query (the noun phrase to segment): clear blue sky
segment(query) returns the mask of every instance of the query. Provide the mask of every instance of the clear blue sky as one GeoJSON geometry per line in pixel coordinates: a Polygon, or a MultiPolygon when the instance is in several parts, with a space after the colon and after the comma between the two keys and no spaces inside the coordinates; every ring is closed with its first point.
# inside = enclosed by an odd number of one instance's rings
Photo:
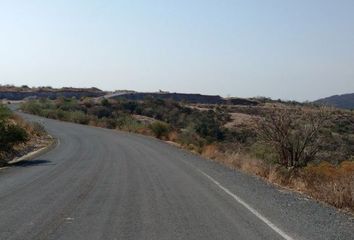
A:
{"type": "Polygon", "coordinates": [[[39,0],[0,0],[0,84],[9,84],[37,86],[41,85],[86,87],[95,86],[106,90],[121,89],[132,89],[142,91],[155,91],[159,89],[180,92],[195,92],[246,97],[253,96],[266,96],[285,99],[310,100],[334,94],[354,92],[354,0],[246,0],[242,1],[206,0],[139,0],[114,1],[104,0],[57,1],[39,0]]]}

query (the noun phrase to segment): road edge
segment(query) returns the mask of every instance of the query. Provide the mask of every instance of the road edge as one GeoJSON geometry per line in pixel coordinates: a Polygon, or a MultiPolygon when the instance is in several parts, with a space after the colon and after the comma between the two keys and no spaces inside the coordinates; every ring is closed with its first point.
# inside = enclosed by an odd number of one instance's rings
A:
{"type": "Polygon", "coordinates": [[[23,156],[14,159],[8,162],[8,165],[5,167],[10,167],[15,164],[22,161],[31,160],[50,151],[55,148],[58,144],[59,143],[58,139],[55,138],[50,135],[48,135],[50,139],[51,139],[49,144],[46,146],[36,150],[28,153],[23,156]]]}

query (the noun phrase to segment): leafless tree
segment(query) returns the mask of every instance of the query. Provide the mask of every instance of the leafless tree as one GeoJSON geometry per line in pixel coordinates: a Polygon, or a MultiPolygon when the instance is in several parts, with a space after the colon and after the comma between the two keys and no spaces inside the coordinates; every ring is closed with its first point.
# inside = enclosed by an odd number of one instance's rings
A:
{"type": "Polygon", "coordinates": [[[315,110],[297,107],[277,107],[273,106],[269,111],[264,118],[259,121],[259,136],[262,141],[270,147],[274,148],[278,156],[278,163],[289,168],[306,166],[308,162],[314,159],[322,144],[322,139],[320,135],[320,131],[326,123],[329,117],[329,110],[323,107],[315,110]]]}

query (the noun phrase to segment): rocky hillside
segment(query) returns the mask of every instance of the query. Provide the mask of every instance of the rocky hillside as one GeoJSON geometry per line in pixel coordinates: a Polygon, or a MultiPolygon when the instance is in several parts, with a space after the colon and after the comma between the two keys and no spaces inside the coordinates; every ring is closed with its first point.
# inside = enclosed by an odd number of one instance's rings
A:
{"type": "Polygon", "coordinates": [[[354,109],[354,93],[352,93],[350,94],[336,95],[321,99],[318,100],[314,102],[318,104],[323,104],[333,106],[338,108],[349,109],[354,109]]]}

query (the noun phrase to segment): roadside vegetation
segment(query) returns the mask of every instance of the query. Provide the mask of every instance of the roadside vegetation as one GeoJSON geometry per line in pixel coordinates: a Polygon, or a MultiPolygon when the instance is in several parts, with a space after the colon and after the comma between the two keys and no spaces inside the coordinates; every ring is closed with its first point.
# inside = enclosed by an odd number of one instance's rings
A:
{"type": "Polygon", "coordinates": [[[13,114],[4,104],[0,104],[0,166],[6,165],[8,161],[12,160],[13,158],[29,151],[42,143],[43,137],[47,135],[43,127],[37,123],[28,123],[18,116],[13,114]]]}
{"type": "MultiPolygon", "coordinates": [[[[354,113],[349,111],[307,105],[303,106],[295,104],[272,104],[254,107],[229,106],[229,111],[233,120],[226,125],[233,133],[235,141],[227,143],[216,143],[208,146],[203,150],[203,155],[216,160],[230,166],[258,176],[278,185],[302,192],[318,200],[326,202],[337,207],[349,210],[354,212],[354,113]]],[[[210,108],[210,106],[198,106],[201,107],[210,108]]]]}
{"type": "Polygon", "coordinates": [[[302,192],[314,198],[328,203],[337,207],[354,211],[354,113],[350,111],[319,107],[309,104],[303,104],[265,101],[255,106],[219,105],[190,105],[171,101],[148,98],[143,101],[115,100],[96,100],[88,98],[76,99],[62,99],[50,100],[43,99],[26,102],[22,106],[23,111],[50,118],[112,129],[116,129],[148,135],[176,143],[182,147],[229,166],[263,178],[278,185],[302,192]]]}
{"type": "Polygon", "coordinates": [[[88,98],[80,100],[63,98],[52,101],[44,99],[31,101],[22,104],[22,111],[50,118],[113,129],[118,129],[155,136],[162,139],[176,141],[184,145],[189,146],[199,152],[201,152],[203,146],[218,141],[223,141],[227,136],[227,129],[223,126],[229,119],[229,114],[221,109],[215,110],[202,111],[185,106],[175,102],[156,99],[148,99],[144,101],[110,100],[104,99],[98,102],[88,98]]]}

